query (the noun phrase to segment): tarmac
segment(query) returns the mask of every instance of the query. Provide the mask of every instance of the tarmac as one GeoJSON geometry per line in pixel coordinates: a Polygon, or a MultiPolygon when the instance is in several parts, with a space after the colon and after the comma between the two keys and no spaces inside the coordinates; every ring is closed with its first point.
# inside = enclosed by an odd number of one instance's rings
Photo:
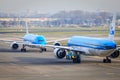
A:
{"type": "MultiPolygon", "coordinates": [[[[40,49],[35,49],[27,48],[27,52],[23,53],[24,52],[20,52],[20,49],[16,51],[11,50],[10,48],[10,44],[6,43],[4,43],[0,41],[0,80],[120,80],[120,58],[116,59],[112,59],[112,63],[103,63],[103,58],[98,57],[94,57],[82,56],[82,62],[79,64],[72,63],[72,61],[70,60],[62,59],[58,59],[54,56],[53,49],[47,49],[47,52],[40,53],[39,50],[40,49]]],[[[2,36],[1,39],[3,38],[2,36]]],[[[7,40],[9,40],[8,38],[7,40]]]]}
{"type": "Polygon", "coordinates": [[[51,49],[48,49],[48,51],[43,53],[40,53],[39,50],[29,49],[28,50],[26,53],[20,52],[19,50],[17,51],[13,51],[9,49],[2,49],[4,48],[0,49],[0,80],[120,80],[120,60],[118,59],[113,60],[112,63],[102,63],[102,58],[96,57],[92,57],[82,56],[82,63],[78,64],[73,64],[71,60],[62,59],[60,60],[56,58],[55,57],[51,49]]]}

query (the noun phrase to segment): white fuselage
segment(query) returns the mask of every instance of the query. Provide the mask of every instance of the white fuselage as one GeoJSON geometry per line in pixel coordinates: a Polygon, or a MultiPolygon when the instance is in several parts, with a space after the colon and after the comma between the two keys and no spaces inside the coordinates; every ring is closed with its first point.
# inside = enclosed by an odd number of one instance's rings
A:
{"type": "Polygon", "coordinates": [[[101,50],[92,48],[84,47],[72,46],[73,49],[77,51],[81,51],[81,50],[85,53],[81,53],[84,55],[93,56],[108,56],[115,51],[115,49],[105,50],[101,50]]]}
{"type": "Polygon", "coordinates": [[[72,47],[74,51],[82,52],[80,53],[84,55],[95,56],[108,56],[116,50],[116,43],[113,41],[107,39],[97,38],[86,37],[80,36],[74,36],[70,38],[68,42],[68,46],[72,47]]]}

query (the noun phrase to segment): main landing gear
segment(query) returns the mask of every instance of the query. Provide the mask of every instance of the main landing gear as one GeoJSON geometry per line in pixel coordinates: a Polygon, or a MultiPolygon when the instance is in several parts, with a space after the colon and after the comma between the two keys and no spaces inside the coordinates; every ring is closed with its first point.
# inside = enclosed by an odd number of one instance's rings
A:
{"type": "Polygon", "coordinates": [[[111,58],[110,60],[108,56],[106,56],[106,59],[103,59],[103,63],[111,63],[111,58]]]}
{"type": "Polygon", "coordinates": [[[40,53],[44,52],[42,51],[47,51],[47,49],[45,48],[40,48],[40,53]]]}
{"type": "Polygon", "coordinates": [[[26,52],[26,49],[24,44],[22,48],[21,47],[21,52],[26,52]]]}
{"type": "Polygon", "coordinates": [[[74,58],[71,59],[73,59],[73,63],[81,63],[81,59],[79,54],[75,54],[74,58]]]}
{"type": "Polygon", "coordinates": [[[73,63],[81,63],[81,55],[77,52],[70,51],[66,56],[66,59],[71,60],[73,60],[73,63]]]}

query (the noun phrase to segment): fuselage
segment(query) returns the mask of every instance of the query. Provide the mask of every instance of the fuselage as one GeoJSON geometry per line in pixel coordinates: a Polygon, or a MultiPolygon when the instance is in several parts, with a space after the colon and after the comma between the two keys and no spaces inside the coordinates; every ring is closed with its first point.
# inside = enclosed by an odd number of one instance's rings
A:
{"type": "Polygon", "coordinates": [[[112,51],[113,53],[116,48],[116,43],[114,41],[107,39],[99,38],[95,38],[80,36],[74,36],[70,38],[68,42],[68,46],[72,47],[77,51],[81,51],[81,49],[84,53],[85,51],[84,55],[90,55],[94,56],[92,55],[99,56],[97,55],[102,56],[106,56],[112,53],[112,51]]]}
{"type": "Polygon", "coordinates": [[[40,35],[27,34],[23,37],[23,39],[25,42],[29,42],[33,44],[35,44],[46,45],[46,40],[44,36],[40,35]]]}

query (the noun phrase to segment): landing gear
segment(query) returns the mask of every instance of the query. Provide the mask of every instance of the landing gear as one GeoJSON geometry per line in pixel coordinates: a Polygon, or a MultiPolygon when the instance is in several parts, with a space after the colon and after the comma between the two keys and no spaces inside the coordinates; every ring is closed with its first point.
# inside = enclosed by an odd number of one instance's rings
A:
{"type": "Polygon", "coordinates": [[[77,55],[76,58],[73,59],[73,63],[81,63],[81,60],[79,55],[77,55]]]}
{"type": "Polygon", "coordinates": [[[47,51],[46,48],[40,48],[40,53],[44,52],[42,51],[47,51]]]}
{"type": "Polygon", "coordinates": [[[46,48],[42,48],[44,49],[42,50],[46,52],[48,50],[46,48]]]}
{"type": "Polygon", "coordinates": [[[26,49],[24,44],[22,48],[21,47],[21,52],[26,52],[26,49]]]}
{"type": "Polygon", "coordinates": [[[73,60],[73,63],[81,63],[81,55],[77,52],[71,51],[70,50],[66,56],[66,59],[71,60],[73,60]]]}
{"type": "Polygon", "coordinates": [[[73,61],[73,63],[81,63],[81,55],[76,52],[74,56],[72,57],[73,61]]]}
{"type": "Polygon", "coordinates": [[[103,59],[103,63],[111,63],[111,58],[110,60],[107,56],[106,59],[103,59]]]}
{"type": "Polygon", "coordinates": [[[26,52],[26,49],[21,48],[21,52],[26,52]]]}

